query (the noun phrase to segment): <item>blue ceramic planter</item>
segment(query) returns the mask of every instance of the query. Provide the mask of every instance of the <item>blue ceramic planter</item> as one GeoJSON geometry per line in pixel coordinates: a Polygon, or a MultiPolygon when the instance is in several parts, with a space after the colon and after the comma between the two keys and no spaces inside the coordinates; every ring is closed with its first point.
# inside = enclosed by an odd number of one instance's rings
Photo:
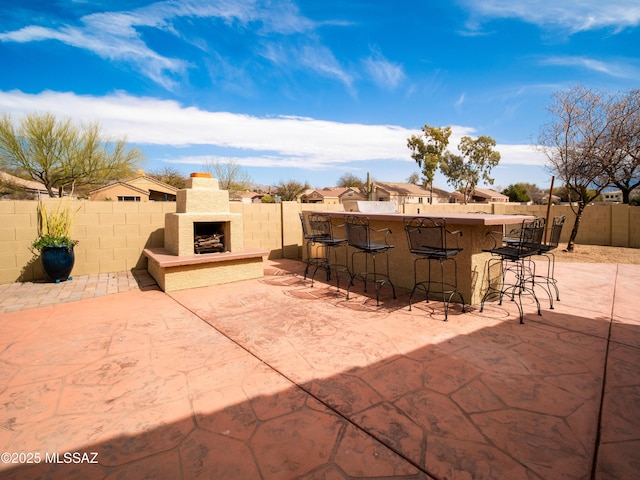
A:
{"type": "Polygon", "coordinates": [[[49,280],[57,283],[61,281],[65,281],[70,278],[70,274],[74,266],[75,258],[73,249],[70,250],[65,247],[50,246],[42,248],[40,257],[42,266],[45,274],[49,280]]]}

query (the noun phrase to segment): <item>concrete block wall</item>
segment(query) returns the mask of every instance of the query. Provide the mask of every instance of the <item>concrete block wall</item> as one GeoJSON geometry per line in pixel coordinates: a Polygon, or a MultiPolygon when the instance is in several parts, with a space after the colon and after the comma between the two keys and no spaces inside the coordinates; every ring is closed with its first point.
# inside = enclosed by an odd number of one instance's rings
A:
{"type": "Polygon", "coordinates": [[[628,207],[629,217],[628,225],[629,233],[629,247],[640,248],[640,207],[628,207]]]}
{"type": "Polygon", "coordinates": [[[630,214],[638,208],[632,209],[624,205],[612,205],[610,218],[611,244],[613,246],[621,246],[625,247],[630,245],[631,241],[630,234],[630,229],[631,225],[630,218],[630,214]]]}
{"type": "MultiPolygon", "coordinates": [[[[74,250],[76,259],[72,275],[113,272],[146,267],[146,261],[141,253],[143,248],[163,246],[164,213],[175,210],[175,203],[153,202],[97,202],[77,201],[69,201],[69,208],[73,215],[71,237],[80,241],[74,250]]],[[[31,252],[31,244],[37,235],[37,201],[1,201],[0,206],[0,259],[0,283],[38,280],[44,277],[40,264],[38,255],[31,252]]],[[[55,210],[59,204],[57,199],[44,201],[49,211],[55,210]]]]}
{"type": "MultiPolygon", "coordinates": [[[[582,218],[576,241],[582,244],[618,246],[636,248],[640,248],[640,207],[634,207],[616,204],[617,205],[591,205],[586,208],[582,218]]],[[[422,214],[440,211],[451,213],[468,213],[481,211],[496,214],[525,214],[546,217],[547,213],[547,205],[524,205],[508,203],[487,205],[471,204],[466,205],[458,204],[420,204],[405,205],[405,213],[417,213],[418,208],[422,214]]],[[[575,215],[570,205],[552,205],[550,212],[550,218],[565,214],[566,218],[561,237],[561,242],[568,242],[574,224],[575,215]]]]}
{"type": "Polygon", "coordinates": [[[266,250],[270,252],[269,258],[285,258],[298,259],[302,257],[300,251],[302,235],[302,229],[299,214],[302,210],[342,210],[341,205],[312,204],[301,204],[290,200],[275,204],[265,204],[230,202],[230,212],[243,214],[244,245],[266,250]]]}
{"type": "MultiPolygon", "coordinates": [[[[75,249],[76,261],[72,275],[80,275],[115,272],[133,269],[145,269],[147,262],[141,251],[148,247],[162,247],[164,242],[165,214],[176,212],[176,202],[145,202],[71,201],[71,209],[76,211],[71,234],[81,242],[75,249]]],[[[300,204],[296,202],[284,202],[277,204],[246,204],[230,201],[230,212],[242,214],[244,245],[269,251],[269,258],[302,258],[302,232],[299,216],[300,211],[341,210],[342,205],[300,204]]],[[[38,280],[44,277],[38,256],[31,253],[30,246],[37,233],[37,201],[0,201],[0,283],[38,280]]],[[[640,208],[621,205],[587,206],[577,239],[578,243],[622,246],[640,248],[640,208]]],[[[432,205],[405,205],[405,213],[426,213],[438,211],[465,213],[472,211],[486,211],[490,213],[509,214],[525,213],[546,217],[546,206],[528,206],[508,204],[482,205],[437,204],[432,205]]],[[[569,206],[552,206],[551,216],[565,214],[567,218],[561,240],[567,242],[575,217],[569,206]]],[[[57,200],[47,200],[50,210],[56,208],[57,200]]]]}
{"type": "Polygon", "coordinates": [[[242,214],[244,243],[244,247],[253,247],[269,251],[270,252],[270,258],[278,258],[282,257],[282,217],[280,204],[256,204],[258,203],[245,204],[237,202],[230,202],[230,212],[242,214]]]}
{"type": "MultiPolygon", "coordinates": [[[[302,211],[344,211],[343,205],[337,203],[333,204],[311,203],[302,204],[295,202],[282,202],[283,210],[282,209],[283,218],[283,257],[291,259],[303,259],[303,254],[302,249],[303,245],[302,238],[303,237],[302,226],[299,215],[302,211]]],[[[337,231],[334,235],[341,235],[337,231]]]]}

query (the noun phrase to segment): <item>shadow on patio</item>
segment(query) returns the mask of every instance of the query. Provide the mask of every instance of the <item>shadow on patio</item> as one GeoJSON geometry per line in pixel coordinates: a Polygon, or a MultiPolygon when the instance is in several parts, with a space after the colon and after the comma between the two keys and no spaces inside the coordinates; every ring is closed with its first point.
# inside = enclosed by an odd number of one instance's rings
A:
{"type": "Polygon", "coordinates": [[[531,304],[525,306],[525,325],[518,325],[517,308],[509,302],[462,314],[454,307],[444,323],[441,303],[417,303],[409,313],[407,292],[400,292],[396,301],[383,288],[381,308],[365,300],[360,289],[348,303],[343,292],[317,280],[313,288],[299,276],[301,263],[277,260],[266,265],[264,279],[165,294],[159,291],[136,291],[0,316],[0,445],[5,452],[39,453],[43,462],[37,465],[0,465],[1,478],[237,478],[241,479],[444,478],[635,478],[640,472],[635,453],[640,445],[639,359],[638,300],[632,289],[640,281],[640,268],[628,265],[558,264],[562,300],[538,318],[531,304]],[[97,452],[97,464],[44,464],[45,454],[86,453],[97,452]]]}

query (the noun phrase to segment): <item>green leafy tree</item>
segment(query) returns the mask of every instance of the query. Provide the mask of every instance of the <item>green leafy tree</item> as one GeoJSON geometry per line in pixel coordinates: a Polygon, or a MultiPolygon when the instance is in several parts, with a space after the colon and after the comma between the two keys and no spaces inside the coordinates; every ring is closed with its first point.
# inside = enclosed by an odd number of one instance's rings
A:
{"type": "Polygon", "coordinates": [[[433,188],[433,184],[435,173],[441,165],[445,155],[451,133],[451,127],[433,127],[425,124],[422,128],[422,135],[414,135],[407,139],[407,146],[411,152],[411,156],[418,164],[422,169],[422,173],[425,185],[429,185],[430,191],[430,203],[432,203],[433,188]]]}
{"type": "Polygon", "coordinates": [[[491,171],[500,161],[500,153],[494,150],[496,144],[495,140],[487,136],[481,136],[475,139],[466,136],[461,139],[458,149],[462,155],[457,155],[450,152],[445,152],[440,164],[441,171],[447,178],[448,183],[463,194],[465,205],[472,195],[480,180],[493,185],[494,179],[489,176],[491,171]]]}
{"type": "Polygon", "coordinates": [[[65,190],[83,186],[104,184],[108,181],[130,176],[142,158],[142,153],[136,149],[128,149],[124,138],[113,140],[103,137],[99,123],[76,125],[69,120],[58,120],[53,114],[27,114],[16,126],[9,115],[4,114],[0,120],[0,164],[6,167],[18,169],[34,180],[43,184],[51,197],[62,195],[65,190]]]}
{"type": "Polygon", "coordinates": [[[284,201],[296,201],[301,194],[306,190],[310,188],[309,184],[306,182],[303,184],[294,180],[290,180],[286,182],[281,181],[276,187],[276,194],[284,201]]]}
{"type": "Polygon", "coordinates": [[[528,194],[527,189],[525,185],[521,183],[518,183],[510,185],[500,193],[504,195],[508,196],[511,202],[518,202],[522,203],[531,201],[531,198],[528,194]]]}
{"type": "Polygon", "coordinates": [[[505,189],[501,193],[510,197],[510,201],[515,202],[527,202],[531,201],[535,204],[541,204],[546,197],[547,193],[542,190],[534,184],[520,182],[515,184],[510,185],[505,189]]]}

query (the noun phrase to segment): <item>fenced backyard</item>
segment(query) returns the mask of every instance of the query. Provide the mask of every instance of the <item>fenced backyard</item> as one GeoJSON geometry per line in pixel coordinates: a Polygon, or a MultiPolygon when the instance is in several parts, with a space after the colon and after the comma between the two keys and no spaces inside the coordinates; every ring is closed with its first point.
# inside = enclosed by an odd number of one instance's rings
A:
{"type": "MultiPolygon", "coordinates": [[[[73,275],[84,275],[145,269],[147,260],[142,253],[144,248],[163,246],[165,214],[175,212],[176,204],[172,202],[109,202],[73,201],[71,207],[75,214],[71,235],[81,242],[75,248],[76,260],[73,275]]],[[[249,204],[230,202],[231,212],[242,214],[245,247],[259,248],[269,252],[269,258],[297,259],[301,257],[302,235],[298,214],[304,210],[341,210],[341,205],[309,204],[286,202],[275,204],[249,204]]],[[[37,233],[37,201],[1,201],[0,209],[0,283],[40,280],[44,277],[38,258],[29,248],[37,233]]],[[[593,205],[586,209],[577,240],[579,244],[640,248],[640,208],[623,205],[593,205]]],[[[463,213],[479,211],[498,214],[529,214],[546,217],[547,207],[510,204],[474,204],[470,205],[452,204],[408,204],[401,207],[401,213],[431,213],[436,211],[463,213]]],[[[569,206],[552,206],[551,215],[567,215],[567,221],[561,240],[566,243],[575,217],[569,206]]],[[[50,200],[53,206],[56,200],[50,200]]]]}

